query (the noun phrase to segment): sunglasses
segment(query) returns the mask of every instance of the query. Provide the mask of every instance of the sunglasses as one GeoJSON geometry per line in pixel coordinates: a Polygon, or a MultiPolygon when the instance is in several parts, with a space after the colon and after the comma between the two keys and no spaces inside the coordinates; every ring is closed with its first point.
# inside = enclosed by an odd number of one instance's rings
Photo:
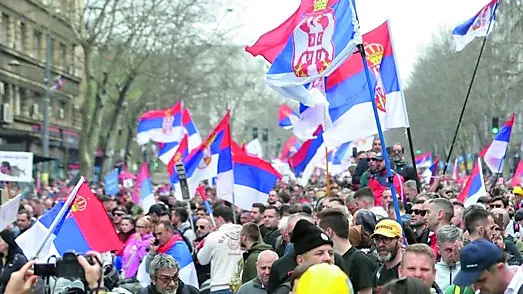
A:
{"type": "Polygon", "coordinates": [[[420,215],[421,216],[425,216],[427,211],[426,210],[422,210],[414,209],[412,210],[412,214],[420,215]]]}
{"type": "Polygon", "coordinates": [[[367,158],[367,160],[368,162],[373,161],[379,161],[375,158],[367,158]]]}
{"type": "Polygon", "coordinates": [[[503,208],[503,205],[501,204],[490,204],[490,208],[503,208]]]}
{"type": "Polygon", "coordinates": [[[195,227],[198,229],[204,230],[205,228],[205,226],[201,225],[195,227]]]}
{"type": "Polygon", "coordinates": [[[125,216],[125,213],[114,213],[114,216],[125,216]]]}

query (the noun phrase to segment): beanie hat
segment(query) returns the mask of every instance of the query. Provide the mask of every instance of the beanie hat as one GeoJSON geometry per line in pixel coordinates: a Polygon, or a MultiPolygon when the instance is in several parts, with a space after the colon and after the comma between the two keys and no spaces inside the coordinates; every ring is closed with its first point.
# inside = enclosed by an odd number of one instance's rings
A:
{"type": "Polygon", "coordinates": [[[327,244],[332,246],[333,244],[332,240],[316,226],[310,222],[304,219],[298,221],[292,233],[290,241],[294,246],[294,250],[296,255],[300,255],[320,246],[327,244]]]}

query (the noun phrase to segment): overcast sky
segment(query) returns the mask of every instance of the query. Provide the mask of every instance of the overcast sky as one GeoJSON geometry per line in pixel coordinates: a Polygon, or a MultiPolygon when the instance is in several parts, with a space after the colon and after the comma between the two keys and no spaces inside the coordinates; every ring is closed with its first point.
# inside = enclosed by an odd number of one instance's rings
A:
{"type": "MultiPolygon", "coordinates": [[[[406,80],[418,56],[423,53],[423,47],[431,42],[434,35],[438,34],[441,28],[448,28],[450,34],[454,27],[471,17],[485,5],[490,0],[360,0],[356,0],[356,3],[362,31],[366,32],[376,27],[388,18],[391,22],[392,35],[398,61],[401,80],[406,80]]],[[[259,36],[277,26],[293,13],[299,6],[300,0],[225,0],[226,9],[223,11],[229,11],[223,22],[236,29],[238,43],[247,44],[256,40],[259,36]]]]}

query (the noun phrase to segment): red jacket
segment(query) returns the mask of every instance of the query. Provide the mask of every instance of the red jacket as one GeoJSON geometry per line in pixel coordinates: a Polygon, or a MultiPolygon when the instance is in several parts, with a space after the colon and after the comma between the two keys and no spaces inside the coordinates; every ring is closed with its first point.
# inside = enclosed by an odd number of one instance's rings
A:
{"type": "MultiPolygon", "coordinates": [[[[387,174],[386,169],[376,174],[372,174],[368,183],[368,187],[373,191],[375,201],[374,206],[382,206],[382,195],[384,190],[390,186],[387,180],[387,174]]],[[[397,195],[401,200],[402,183],[403,185],[404,180],[402,176],[394,172],[393,173],[394,180],[393,178],[394,185],[397,195]]]]}

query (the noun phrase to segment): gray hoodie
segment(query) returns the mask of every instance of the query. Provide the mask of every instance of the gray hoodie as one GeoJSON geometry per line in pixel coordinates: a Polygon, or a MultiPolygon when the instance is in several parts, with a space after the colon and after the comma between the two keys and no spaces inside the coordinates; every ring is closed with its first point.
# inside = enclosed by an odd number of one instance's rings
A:
{"type": "Polygon", "coordinates": [[[203,247],[197,252],[197,257],[201,265],[211,264],[211,292],[220,290],[229,289],[229,285],[233,276],[237,269],[238,262],[242,259],[242,252],[240,248],[240,232],[243,226],[230,223],[222,225],[217,231],[211,233],[205,238],[203,247]]]}
{"type": "Polygon", "coordinates": [[[445,291],[449,286],[453,284],[455,276],[459,272],[460,268],[460,264],[459,262],[454,266],[450,266],[447,264],[442,260],[435,265],[436,269],[436,277],[435,281],[442,291],[445,291]]]}

